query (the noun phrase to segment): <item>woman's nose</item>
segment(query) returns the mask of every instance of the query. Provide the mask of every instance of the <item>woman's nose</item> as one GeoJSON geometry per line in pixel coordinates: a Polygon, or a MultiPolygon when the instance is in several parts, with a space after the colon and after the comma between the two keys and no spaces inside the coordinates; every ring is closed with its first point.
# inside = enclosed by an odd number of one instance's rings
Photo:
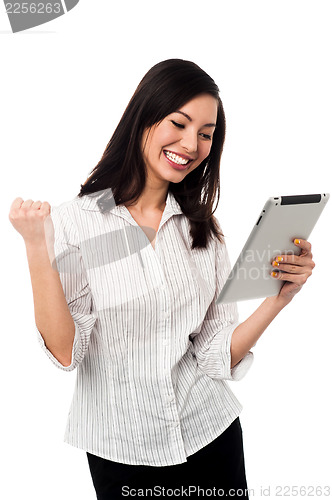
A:
{"type": "Polygon", "coordinates": [[[197,151],[197,132],[187,131],[183,133],[182,138],[180,142],[181,145],[188,153],[192,153],[197,151]]]}

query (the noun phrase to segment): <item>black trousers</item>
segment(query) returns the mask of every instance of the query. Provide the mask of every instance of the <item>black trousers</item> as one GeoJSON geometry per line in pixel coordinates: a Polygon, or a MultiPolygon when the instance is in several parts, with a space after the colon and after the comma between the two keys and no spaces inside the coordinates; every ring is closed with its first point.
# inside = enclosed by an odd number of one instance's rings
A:
{"type": "Polygon", "coordinates": [[[98,500],[110,500],[136,496],[146,498],[174,496],[180,497],[199,498],[210,496],[215,497],[248,498],[243,447],[242,428],[238,417],[226,430],[212,442],[195,453],[187,457],[187,462],[169,466],[153,466],[125,464],[108,460],[91,454],[87,452],[88,463],[98,500]],[[143,495],[141,490],[151,489],[143,495]]]}

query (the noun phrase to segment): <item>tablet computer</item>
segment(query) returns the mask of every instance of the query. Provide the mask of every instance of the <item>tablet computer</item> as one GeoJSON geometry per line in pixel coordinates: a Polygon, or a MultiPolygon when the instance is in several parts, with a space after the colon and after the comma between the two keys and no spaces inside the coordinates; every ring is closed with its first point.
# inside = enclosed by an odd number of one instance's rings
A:
{"type": "Polygon", "coordinates": [[[272,265],[273,258],[282,254],[292,254],[299,255],[302,250],[293,243],[295,238],[307,240],[329,198],[329,193],[319,194],[271,197],[267,200],[244,246],[217,299],[216,303],[227,303],[244,300],[260,298],[277,295],[285,281],[274,279],[270,273],[275,269],[272,265]]]}

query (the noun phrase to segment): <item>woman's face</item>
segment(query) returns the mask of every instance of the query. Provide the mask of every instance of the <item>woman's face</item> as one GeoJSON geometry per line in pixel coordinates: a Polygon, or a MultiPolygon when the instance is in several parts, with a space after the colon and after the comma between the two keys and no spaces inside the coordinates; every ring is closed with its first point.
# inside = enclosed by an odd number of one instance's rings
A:
{"type": "Polygon", "coordinates": [[[147,168],[149,180],[174,182],[179,183],[208,156],[210,152],[214,130],[216,125],[218,104],[216,99],[208,94],[201,94],[185,104],[181,108],[167,116],[157,125],[145,130],[142,141],[142,147],[143,155],[147,168]]]}

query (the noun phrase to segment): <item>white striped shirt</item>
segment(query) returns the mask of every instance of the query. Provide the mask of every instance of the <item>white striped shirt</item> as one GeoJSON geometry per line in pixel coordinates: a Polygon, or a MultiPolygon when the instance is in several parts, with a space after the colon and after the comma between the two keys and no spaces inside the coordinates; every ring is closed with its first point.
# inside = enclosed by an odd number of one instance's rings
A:
{"type": "Polygon", "coordinates": [[[57,266],[67,302],[75,324],[75,335],[70,366],[65,367],[49,352],[38,328],[37,333],[42,348],[59,369],[70,371],[77,367],[76,383],[64,437],[65,442],[100,457],[127,464],[161,466],[178,464],[219,436],[238,416],[243,408],[225,381],[242,379],[254,359],[251,351],[231,370],[230,337],[239,323],[236,303],[215,305],[215,301],[230,271],[230,264],[226,247],[213,236],[206,249],[190,249],[190,224],[170,190],[157,233],[154,249],[146,235],[124,205],[113,205],[105,214],[100,211],[96,196],[77,197],[50,210],[55,232],[55,253],[57,266]]]}

